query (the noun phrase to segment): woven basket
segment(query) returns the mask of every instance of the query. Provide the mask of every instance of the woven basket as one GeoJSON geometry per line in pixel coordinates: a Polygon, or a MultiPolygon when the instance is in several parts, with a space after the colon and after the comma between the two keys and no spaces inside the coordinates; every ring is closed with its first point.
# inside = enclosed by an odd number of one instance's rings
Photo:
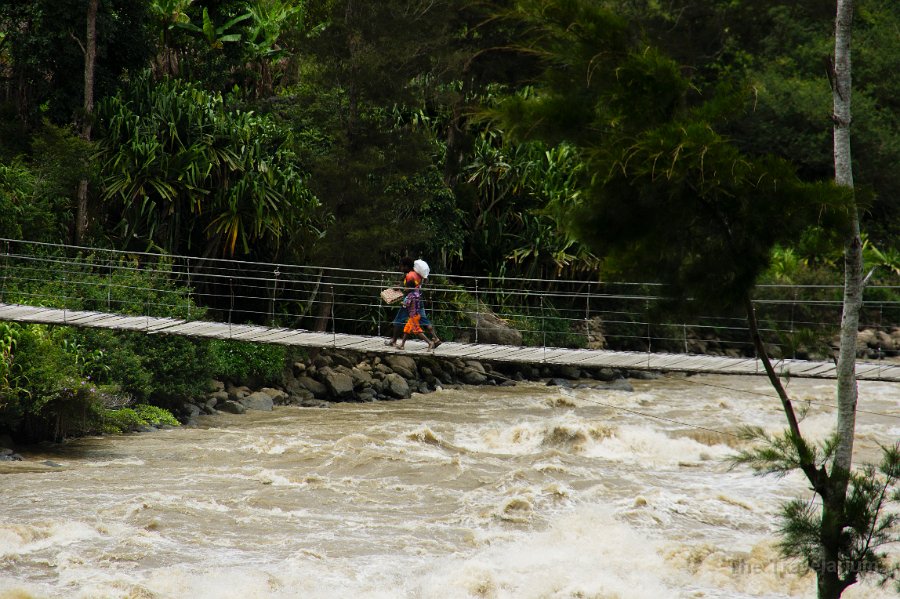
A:
{"type": "Polygon", "coordinates": [[[392,288],[388,288],[381,291],[380,296],[383,301],[388,304],[393,304],[400,300],[403,296],[403,292],[397,289],[392,288]]]}

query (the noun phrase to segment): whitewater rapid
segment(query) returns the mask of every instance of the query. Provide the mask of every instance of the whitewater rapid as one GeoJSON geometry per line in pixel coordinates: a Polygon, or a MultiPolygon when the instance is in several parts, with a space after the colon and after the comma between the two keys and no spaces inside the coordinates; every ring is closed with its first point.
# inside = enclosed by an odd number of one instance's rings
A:
{"type": "MultiPolygon", "coordinates": [[[[814,598],[814,577],[780,556],[776,548],[779,504],[787,499],[812,497],[802,476],[760,477],[745,467],[730,467],[728,459],[744,443],[735,436],[741,426],[759,426],[774,433],[785,428],[780,405],[762,377],[675,376],[633,383],[635,392],[550,387],[536,383],[446,390],[394,402],[334,404],[330,409],[279,407],[275,411],[205,417],[197,427],[130,435],[80,439],[23,453],[25,462],[0,464],[0,599],[45,598],[470,598],[814,598]]],[[[900,439],[900,384],[861,382],[856,462],[878,459],[878,446],[900,439]]],[[[793,380],[788,389],[806,412],[801,427],[810,438],[823,439],[834,424],[834,382],[793,380]]],[[[878,599],[895,596],[890,588],[856,585],[844,597],[878,599]]]]}

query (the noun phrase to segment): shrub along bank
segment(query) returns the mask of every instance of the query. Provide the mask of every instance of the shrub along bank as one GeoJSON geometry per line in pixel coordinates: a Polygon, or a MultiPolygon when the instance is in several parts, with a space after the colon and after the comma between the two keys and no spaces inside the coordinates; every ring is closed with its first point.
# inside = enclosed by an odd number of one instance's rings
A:
{"type": "Polygon", "coordinates": [[[209,381],[217,377],[265,383],[278,381],[287,355],[286,348],[225,341],[192,340],[180,337],[156,337],[132,333],[30,324],[0,323],[0,434],[22,443],[50,440],[61,441],[68,437],[99,433],[116,433],[162,425],[178,425],[173,413],[179,413],[186,399],[200,396],[208,390],[209,381]]]}
{"type": "MultiPolygon", "coordinates": [[[[416,393],[426,393],[462,385],[513,385],[518,381],[545,379],[551,384],[589,386],[595,388],[631,391],[627,378],[654,376],[647,373],[604,368],[588,370],[567,366],[542,366],[495,364],[424,354],[378,354],[326,349],[310,354],[281,347],[230,341],[190,341],[174,337],[155,338],[137,334],[90,331],[96,344],[89,356],[77,350],[82,346],[71,336],[84,332],[65,327],[2,324],[2,329],[8,340],[0,408],[0,447],[91,434],[115,434],[196,423],[200,415],[273,409],[277,405],[326,408],[334,402],[363,402],[405,399],[416,393]],[[33,351],[38,344],[47,351],[33,351]]],[[[11,459],[10,452],[0,452],[0,459],[11,459]]]]}

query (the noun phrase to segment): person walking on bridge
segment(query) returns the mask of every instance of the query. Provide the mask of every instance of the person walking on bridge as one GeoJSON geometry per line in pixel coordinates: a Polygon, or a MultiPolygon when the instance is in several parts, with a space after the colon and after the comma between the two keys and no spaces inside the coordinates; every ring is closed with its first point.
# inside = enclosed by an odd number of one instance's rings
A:
{"type": "MultiPolygon", "coordinates": [[[[428,264],[421,260],[414,260],[408,256],[404,256],[400,261],[400,270],[404,276],[402,287],[407,294],[393,321],[393,331],[390,339],[384,343],[388,346],[394,346],[404,333],[411,316],[417,316],[416,323],[410,326],[410,333],[415,333],[416,326],[427,331],[431,338],[428,342],[430,350],[443,343],[436,334],[433,326],[426,314],[421,294],[421,286],[430,274],[428,264]],[[412,302],[408,301],[411,294],[415,294],[412,302]]],[[[399,347],[403,347],[402,341],[399,347]]]]}

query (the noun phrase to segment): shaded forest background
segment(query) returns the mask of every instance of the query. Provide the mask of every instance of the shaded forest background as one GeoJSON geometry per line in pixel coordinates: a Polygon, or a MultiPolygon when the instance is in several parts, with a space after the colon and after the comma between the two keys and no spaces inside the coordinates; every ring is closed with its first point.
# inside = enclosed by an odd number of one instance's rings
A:
{"type": "MultiPolygon", "coordinates": [[[[575,3],[480,1],[160,0],[100,0],[97,6],[93,109],[85,106],[86,22],[91,1],[39,0],[0,5],[0,236],[124,249],[351,267],[392,267],[403,253],[427,257],[436,271],[497,276],[574,277],[627,270],[630,265],[601,260],[558,226],[556,207],[576,204],[593,176],[577,143],[515,140],[484,111],[534,92],[543,57],[532,43],[539,32],[528,19],[575,3]],[[87,230],[76,231],[77,195],[80,181],[87,181],[87,230]]],[[[716,129],[746,155],[789,158],[805,181],[832,179],[829,67],[834,7],[814,0],[759,3],[736,0],[594,2],[612,9],[626,22],[631,41],[675,61],[688,87],[678,101],[697,104],[728,96],[716,129]]],[[[854,176],[866,209],[863,219],[869,242],[882,253],[894,251],[900,223],[900,71],[900,6],[889,0],[858,1],[854,37],[854,176]]],[[[839,262],[840,248],[812,230],[774,258],[819,268],[839,262]]],[[[649,118],[660,105],[660,89],[647,89],[646,100],[619,109],[649,118]]]]}

